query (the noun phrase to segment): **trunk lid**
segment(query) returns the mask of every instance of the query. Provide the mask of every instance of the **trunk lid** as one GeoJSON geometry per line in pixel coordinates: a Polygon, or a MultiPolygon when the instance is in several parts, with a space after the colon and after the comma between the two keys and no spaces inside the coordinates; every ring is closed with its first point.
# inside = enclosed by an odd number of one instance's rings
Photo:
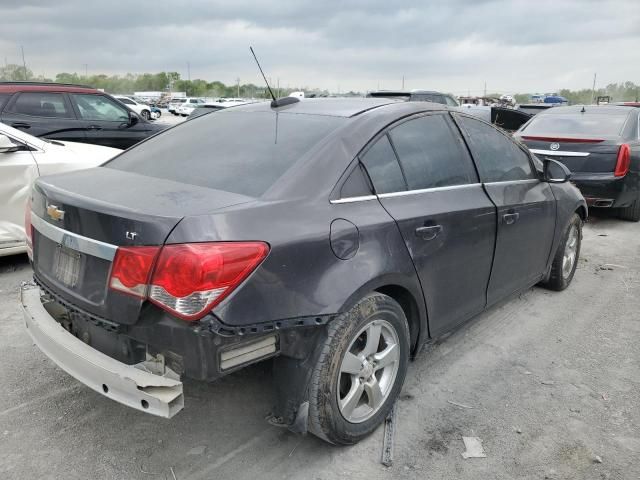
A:
{"type": "Polygon", "coordinates": [[[572,173],[613,173],[616,165],[619,148],[621,143],[618,137],[591,137],[579,136],[574,137],[534,136],[520,135],[520,140],[534,153],[541,159],[548,157],[561,162],[567,166],[572,173]]]}
{"type": "Polygon", "coordinates": [[[113,257],[118,246],[162,245],[175,226],[186,216],[203,215],[223,208],[254,200],[247,196],[175,182],[109,168],[95,168],[65,174],[42,177],[35,184],[32,203],[32,223],[34,227],[33,265],[35,276],[43,286],[72,304],[91,314],[117,323],[132,324],[137,321],[143,302],[138,298],[108,289],[108,283],[113,257]]]}

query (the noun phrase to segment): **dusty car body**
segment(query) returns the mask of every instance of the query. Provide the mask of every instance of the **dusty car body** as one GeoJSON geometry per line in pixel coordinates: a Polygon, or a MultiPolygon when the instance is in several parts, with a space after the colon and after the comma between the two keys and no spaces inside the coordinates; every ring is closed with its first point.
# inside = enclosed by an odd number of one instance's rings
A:
{"type": "Polygon", "coordinates": [[[121,150],[105,147],[72,142],[52,141],[43,140],[16,129],[0,123],[0,256],[22,253],[26,252],[24,221],[24,211],[32,184],[39,176],[97,166],[121,152],[121,150]]]}
{"type": "Polygon", "coordinates": [[[28,331],[42,350],[67,371],[98,392],[136,409],[171,418],[183,405],[181,376],[209,382],[254,362],[275,357],[273,370],[278,396],[272,421],[296,431],[309,431],[332,443],[356,443],[383,421],[401,389],[409,358],[425,343],[444,334],[504,298],[540,282],[562,290],[572,279],[579,252],[581,223],[587,214],[585,202],[562,165],[556,178],[523,147],[491,125],[442,106],[424,102],[394,102],[382,99],[289,100],[283,107],[260,103],[226,109],[179,125],[97,169],[39,179],[33,190],[29,225],[32,230],[34,285],[22,289],[22,303],[28,331]]]}

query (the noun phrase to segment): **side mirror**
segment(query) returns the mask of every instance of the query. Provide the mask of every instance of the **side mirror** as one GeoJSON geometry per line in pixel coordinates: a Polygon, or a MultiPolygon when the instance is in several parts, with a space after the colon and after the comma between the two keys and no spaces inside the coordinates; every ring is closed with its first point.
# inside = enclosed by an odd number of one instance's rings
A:
{"type": "Polygon", "coordinates": [[[129,112],[129,117],[128,126],[131,126],[129,127],[136,125],[139,121],[139,117],[133,112],[129,112]]]}
{"type": "Polygon", "coordinates": [[[8,153],[18,151],[21,149],[21,146],[16,144],[7,136],[3,134],[0,134],[0,153],[8,153]]]}
{"type": "Polygon", "coordinates": [[[549,158],[545,158],[543,162],[543,177],[546,182],[553,183],[564,183],[568,181],[571,177],[571,173],[569,169],[563,164],[555,160],[549,158]]]}

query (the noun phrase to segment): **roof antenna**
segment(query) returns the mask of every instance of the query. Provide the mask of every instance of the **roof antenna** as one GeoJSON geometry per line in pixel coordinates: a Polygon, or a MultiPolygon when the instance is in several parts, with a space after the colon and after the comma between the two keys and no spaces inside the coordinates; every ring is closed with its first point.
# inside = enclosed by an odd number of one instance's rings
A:
{"type": "Polygon", "coordinates": [[[581,111],[580,109],[580,113],[585,113],[586,111],[584,106],[583,104],[581,111]]]}
{"type": "Polygon", "coordinates": [[[272,98],[271,107],[275,108],[299,102],[299,99],[294,97],[285,97],[277,100],[272,90],[260,65],[252,46],[250,46],[250,50],[262,75],[271,97],[272,98]]]}

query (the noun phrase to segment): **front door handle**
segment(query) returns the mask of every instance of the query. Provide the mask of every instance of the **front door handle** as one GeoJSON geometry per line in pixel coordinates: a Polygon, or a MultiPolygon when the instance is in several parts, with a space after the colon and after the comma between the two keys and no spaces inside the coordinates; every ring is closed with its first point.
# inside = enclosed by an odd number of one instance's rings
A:
{"type": "Polygon", "coordinates": [[[87,130],[101,130],[102,128],[101,126],[95,125],[89,125],[87,128],[87,130]]]}
{"type": "Polygon", "coordinates": [[[433,226],[426,226],[420,227],[415,230],[416,235],[421,238],[425,240],[433,240],[442,232],[443,228],[441,225],[435,225],[433,226]]]}
{"type": "Polygon", "coordinates": [[[12,127],[19,128],[29,129],[31,126],[30,124],[21,122],[16,122],[11,124],[12,127]]]}
{"type": "Polygon", "coordinates": [[[503,219],[505,224],[510,225],[514,224],[519,218],[519,213],[515,212],[517,213],[508,213],[503,215],[503,219]]]}

